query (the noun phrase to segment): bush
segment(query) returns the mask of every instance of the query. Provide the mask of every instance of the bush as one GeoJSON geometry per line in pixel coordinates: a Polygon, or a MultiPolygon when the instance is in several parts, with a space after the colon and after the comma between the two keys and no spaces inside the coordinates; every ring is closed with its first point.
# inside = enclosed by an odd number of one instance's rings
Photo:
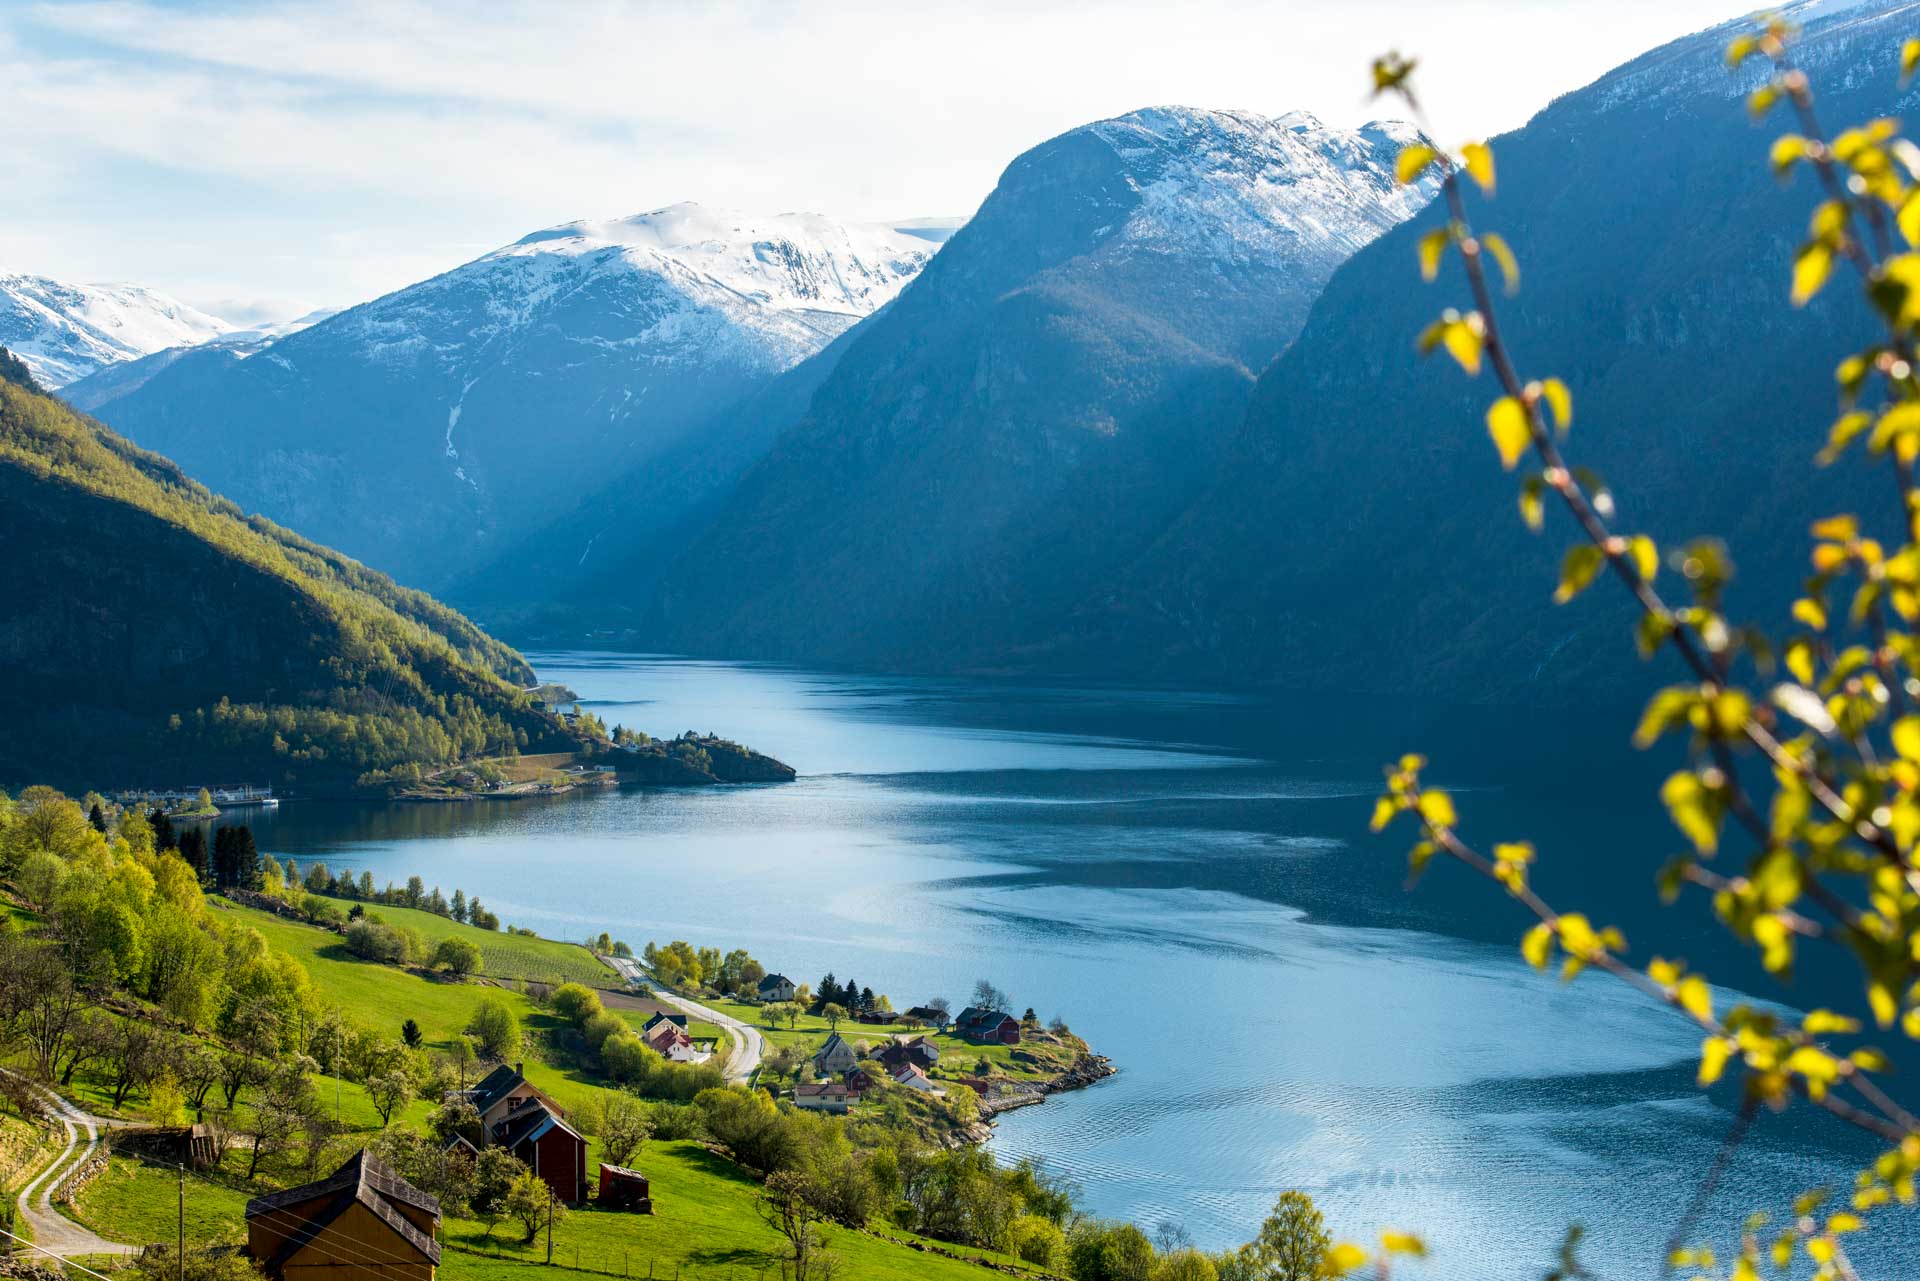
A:
{"type": "Polygon", "coordinates": [[[577,1026],[584,1026],[591,1016],[603,1010],[599,994],[579,982],[567,982],[554,989],[551,998],[551,1006],[556,1014],[577,1026]]]}
{"type": "Polygon", "coordinates": [[[353,954],[362,958],[388,964],[405,964],[409,958],[409,943],[405,934],[399,929],[370,918],[364,918],[351,924],[345,934],[346,945],[353,954]]]}
{"type": "Polygon", "coordinates": [[[482,1054],[491,1059],[506,1061],[518,1053],[521,1045],[521,1031],[518,1019],[502,1001],[490,997],[477,1007],[466,1029],[475,1039],[482,1054]]]}
{"type": "Polygon", "coordinates": [[[1014,1220],[1011,1230],[1012,1252],[1026,1262],[1050,1271],[1058,1271],[1066,1257],[1066,1236],[1060,1228],[1045,1218],[1031,1214],[1020,1216],[1014,1220]]]}
{"type": "Polygon", "coordinates": [[[608,1039],[615,1035],[629,1030],[625,1022],[616,1015],[604,1010],[599,1010],[590,1016],[583,1025],[582,1032],[588,1047],[594,1054],[599,1054],[608,1039]]]}
{"type": "Polygon", "coordinates": [[[432,962],[435,967],[442,968],[457,977],[464,977],[477,971],[482,963],[482,955],[479,948],[467,940],[456,938],[446,938],[437,943],[432,956],[432,962]]]}

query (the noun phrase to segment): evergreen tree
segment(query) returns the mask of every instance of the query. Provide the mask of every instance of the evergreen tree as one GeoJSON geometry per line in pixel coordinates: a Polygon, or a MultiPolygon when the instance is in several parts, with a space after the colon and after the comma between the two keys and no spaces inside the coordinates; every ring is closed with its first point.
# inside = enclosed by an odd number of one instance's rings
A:
{"type": "Polygon", "coordinates": [[[286,884],[290,887],[298,886],[303,884],[303,877],[297,861],[290,857],[285,866],[285,874],[286,884]]]}
{"type": "Polygon", "coordinates": [[[197,828],[187,830],[179,839],[177,847],[180,855],[193,871],[202,884],[208,883],[210,871],[207,844],[203,832],[197,828]]]}
{"type": "Polygon", "coordinates": [[[450,906],[450,914],[453,920],[460,923],[466,923],[469,919],[468,903],[463,890],[456,888],[453,894],[450,906]]]}
{"type": "Polygon", "coordinates": [[[170,819],[163,809],[157,807],[148,815],[148,822],[154,833],[155,845],[156,850],[161,850],[178,848],[178,839],[170,819]]]}
{"type": "Polygon", "coordinates": [[[97,832],[104,834],[108,831],[105,816],[100,804],[96,803],[91,806],[87,819],[97,832]]]}
{"type": "Polygon", "coordinates": [[[821,980],[816,991],[811,1012],[816,1013],[827,1004],[840,1004],[841,991],[832,972],[828,972],[821,980]]]}
{"type": "Polygon", "coordinates": [[[426,910],[441,916],[449,916],[449,905],[437,884],[433,889],[425,904],[426,910]]]}
{"type": "Polygon", "coordinates": [[[357,896],[364,901],[372,901],[376,895],[375,884],[370,872],[363,870],[359,878],[357,886],[357,896]]]}
{"type": "Polygon", "coordinates": [[[872,1012],[876,1006],[876,1000],[875,995],[869,986],[861,990],[859,1001],[859,1009],[864,1012],[872,1012]]]}
{"type": "Polygon", "coordinates": [[[234,828],[236,883],[245,889],[258,891],[263,885],[263,868],[255,840],[249,826],[244,825],[234,828]]]}
{"type": "MultiPolygon", "coordinates": [[[[222,891],[233,888],[236,883],[235,872],[234,828],[222,827],[216,830],[213,845],[212,868],[213,882],[216,888],[222,891]]],[[[198,828],[192,830],[192,835],[201,836],[198,828]]]]}

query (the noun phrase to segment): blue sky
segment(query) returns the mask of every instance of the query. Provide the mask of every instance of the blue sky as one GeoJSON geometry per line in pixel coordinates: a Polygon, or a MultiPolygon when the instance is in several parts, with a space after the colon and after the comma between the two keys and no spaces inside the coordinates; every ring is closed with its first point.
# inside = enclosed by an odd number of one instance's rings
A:
{"type": "Polygon", "coordinates": [[[0,268],[80,281],[135,280],[242,322],[353,303],[438,272],[540,227],[577,218],[619,216],[686,199],[757,211],[805,210],[869,219],[966,214],[1018,151],[1078,124],[1154,103],[1315,113],[1332,123],[1357,124],[1375,114],[1364,92],[1368,60],[1389,44],[1420,55],[1435,127],[1449,143],[1518,125],[1548,100],[1650,46],[1741,12],[1726,0],[1613,0],[1603,5],[1524,0],[1135,3],[975,2],[934,7],[891,3],[412,3],[408,0],[256,0],[252,3],[0,3],[0,75],[9,103],[0,156],[0,268]]]}

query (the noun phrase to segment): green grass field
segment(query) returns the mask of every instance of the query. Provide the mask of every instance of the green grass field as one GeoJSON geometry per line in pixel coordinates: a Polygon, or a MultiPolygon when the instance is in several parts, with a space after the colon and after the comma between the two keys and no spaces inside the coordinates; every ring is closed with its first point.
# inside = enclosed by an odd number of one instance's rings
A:
{"type": "MultiPolygon", "coordinates": [[[[483,958],[480,973],[488,977],[554,983],[573,981],[607,989],[623,986],[617,973],[579,944],[476,928],[427,911],[365,903],[364,909],[392,925],[414,928],[431,943],[454,936],[476,944],[483,958]]],[[[340,908],[343,914],[351,910],[355,901],[321,896],[340,908]]]]}
{"type": "MultiPolygon", "coordinates": [[[[756,1184],[734,1166],[692,1142],[650,1143],[634,1161],[650,1179],[656,1213],[650,1217],[588,1208],[569,1211],[554,1231],[555,1271],[623,1275],[705,1281],[758,1281],[767,1273],[777,1277],[785,1242],[755,1214],[756,1184]]],[[[174,1240],[181,1187],[177,1171],[119,1156],[82,1193],[73,1217],[108,1236],[142,1244],[174,1240]]],[[[545,1265],[545,1239],[528,1246],[520,1225],[501,1221],[490,1232],[476,1220],[443,1222],[441,1276],[454,1281],[526,1276],[529,1265],[545,1265]]],[[[868,1234],[829,1229],[829,1243],[838,1258],[837,1274],[878,1281],[978,1281],[986,1274],[974,1265],[914,1250],[868,1234]]],[[[188,1241],[210,1243],[240,1239],[246,1200],[265,1189],[219,1171],[187,1177],[186,1204],[188,1241]]],[[[965,1252],[1001,1263],[1017,1263],[1004,1255],[965,1252]]],[[[590,1170],[601,1159],[597,1146],[590,1153],[590,1170]]],[[[235,1152],[227,1160],[237,1168],[243,1158],[235,1152]]]]}
{"type": "MultiPolygon", "coordinates": [[[[583,1207],[564,1218],[554,1233],[556,1271],[591,1275],[678,1277],[686,1281],[758,1281],[778,1275],[786,1244],[756,1213],[758,1186],[748,1175],[695,1142],[653,1142],[631,1162],[650,1177],[657,1214],[645,1217],[583,1207]]],[[[322,1000],[355,1022],[376,1027],[415,1018],[430,1049],[447,1044],[460,1034],[478,1003],[491,996],[508,1002],[535,1038],[559,1024],[517,992],[475,981],[455,982],[357,959],[333,933],[249,909],[217,907],[261,931],[272,946],[298,959],[307,969],[322,1000]]],[[[81,1195],[72,1215],[106,1236],[139,1244],[172,1240],[176,1227],[180,1187],[177,1171],[118,1155],[81,1195]]],[[[291,1155],[271,1161],[254,1185],[241,1178],[247,1154],[236,1147],[223,1170],[188,1177],[186,1201],[189,1240],[208,1243],[238,1240],[244,1233],[243,1211],[249,1196],[304,1180],[291,1155]]],[[[865,1233],[829,1230],[838,1275],[878,1281],[979,1281],[983,1268],[865,1233]]],[[[545,1243],[525,1245],[518,1225],[497,1223],[490,1236],[478,1222],[455,1220],[443,1224],[441,1276],[453,1281],[522,1277],[545,1261],[545,1243]]],[[[580,1071],[542,1064],[531,1045],[525,1059],[527,1076],[566,1107],[579,1106],[601,1087],[580,1071]]],[[[348,1082],[338,1088],[342,1117],[365,1139],[379,1124],[363,1089],[348,1082]]],[[[99,1088],[90,1084],[74,1093],[87,1106],[100,1107],[99,1088]]],[[[332,1102],[336,1083],[325,1077],[314,1082],[324,1102],[332,1102]]],[[[417,1125],[430,1106],[417,1100],[403,1119],[417,1125]]],[[[642,1010],[618,1011],[636,1025],[646,1020],[642,1010]]],[[[601,1159],[597,1142],[589,1153],[589,1170],[601,1159]]],[[[791,1037],[817,1036],[805,1025],[791,1037]]]]}

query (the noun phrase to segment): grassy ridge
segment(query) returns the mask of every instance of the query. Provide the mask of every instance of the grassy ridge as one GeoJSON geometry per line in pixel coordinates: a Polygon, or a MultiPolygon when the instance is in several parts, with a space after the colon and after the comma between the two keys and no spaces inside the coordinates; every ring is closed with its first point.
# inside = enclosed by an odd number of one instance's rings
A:
{"type": "MultiPolygon", "coordinates": [[[[482,964],[479,973],[489,978],[557,983],[572,981],[603,988],[623,987],[617,973],[581,945],[537,937],[479,929],[424,910],[369,904],[360,905],[391,925],[412,927],[431,943],[446,938],[457,938],[473,943],[481,950],[482,964]]],[[[355,907],[355,901],[318,895],[339,907],[343,914],[355,907]]]]}

